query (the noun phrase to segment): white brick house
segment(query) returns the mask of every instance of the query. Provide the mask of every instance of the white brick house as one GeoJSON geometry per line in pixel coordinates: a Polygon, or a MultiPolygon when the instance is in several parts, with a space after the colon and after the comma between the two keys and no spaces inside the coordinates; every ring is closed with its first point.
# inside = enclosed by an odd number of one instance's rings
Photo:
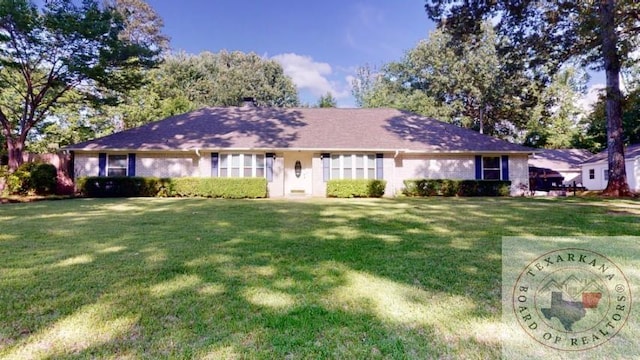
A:
{"type": "Polygon", "coordinates": [[[512,181],[512,194],[519,193],[528,187],[528,155],[532,153],[531,149],[419,115],[393,109],[331,109],[308,108],[284,109],[245,106],[221,108],[206,108],[147,124],[143,126],[68,147],[74,158],[74,177],[123,175],[128,176],[183,177],[265,177],[268,181],[268,189],[270,197],[280,197],[295,194],[325,196],[328,179],[345,178],[383,179],[387,181],[386,196],[392,196],[402,191],[404,179],[430,178],[435,179],[488,179],[512,181]]]}

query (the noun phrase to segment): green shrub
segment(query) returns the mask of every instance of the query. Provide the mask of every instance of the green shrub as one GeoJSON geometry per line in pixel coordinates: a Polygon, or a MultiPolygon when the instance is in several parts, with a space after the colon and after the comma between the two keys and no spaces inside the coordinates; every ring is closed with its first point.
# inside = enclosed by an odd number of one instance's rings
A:
{"type": "Polygon", "coordinates": [[[77,180],[77,190],[85,196],[92,197],[164,197],[168,196],[191,197],[238,198],[263,198],[267,196],[267,183],[265,178],[171,178],[139,177],[85,177],[77,180]]]}
{"type": "Polygon", "coordinates": [[[4,165],[0,165],[0,179],[6,180],[6,179],[10,174],[10,170],[9,172],[8,166],[4,165]]]}
{"type": "Polygon", "coordinates": [[[172,178],[170,196],[193,197],[201,197],[224,198],[236,199],[243,198],[267,198],[267,180],[264,178],[172,178]]]}
{"type": "Polygon", "coordinates": [[[31,162],[20,165],[12,174],[4,165],[0,171],[0,177],[5,178],[5,184],[4,193],[12,195],[21,195],[34,194],[45,195],[55,192],[57,181],[57,171],[54,165],[43,163],[38,163],[31,162]]]}
{"type": "Polygon", "coordinates": [[[459,186],[459,182],[458,182],[454,180],[443,180],[440,184],[440,193],[444,196],[454,196],[458,195],[459,186]]]}
{"type": "Polygon", "coordinates": [[[31,177],[31,172],[35,169],[36,163],[23,163],[14,171],[11,177],[10,181],[11,185],[9,188],[10,194],[16,194],[25,195],[29,193],[33,188],[31,177]]]}
{"type": "Polygon", "coordinates": [[[166,178],[144,177],[85,177],[77,180],[76,186],[78,192],[87,197],[153,197],[166,196],[170,193],[171,180],[166,178]]]}
{"type": "Polygon", "coordinates": [[[31,171],[30,176],[30,184],[35,193],[40,195],[51,194],[55,192],[57,183],[57,170],[55,166],[51,164],[45,163],[39,163],[34,166],[31,171]]]}
{"type": "Polygon", "coordinates": [[[404,181],[404,189],[403,193],[408,196],[509,196],[511,181],[481,180],[462,180],[440,179],[411,179],[404,181]]]}
{"type": "Polygon", "coordinates": [[[386,180],[349,179],[335,179],[327,181],[327,196],[330,197],[349,198],[356,197],[383,197],[386,185],[386,180]]]}
{"type": "Polygon", "coordinates": [[[19,178],[9,171],[8,166],[0,166],[0,178],[4,186],[2,190],[2,195],[7,195],[14,194],[16,189],[20,188],[20,182],[19,178]]]}

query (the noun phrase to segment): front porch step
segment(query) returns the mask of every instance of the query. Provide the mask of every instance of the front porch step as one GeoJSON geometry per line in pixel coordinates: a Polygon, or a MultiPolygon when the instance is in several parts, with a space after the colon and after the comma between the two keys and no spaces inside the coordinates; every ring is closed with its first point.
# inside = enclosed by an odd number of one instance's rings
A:
{"type": "Polygon", "coordinates": [[[306,190],[294,190],[296,189],[292,190],[286,195],[289,197],[308,197],[311,196],[304,191],[306,190]]]}

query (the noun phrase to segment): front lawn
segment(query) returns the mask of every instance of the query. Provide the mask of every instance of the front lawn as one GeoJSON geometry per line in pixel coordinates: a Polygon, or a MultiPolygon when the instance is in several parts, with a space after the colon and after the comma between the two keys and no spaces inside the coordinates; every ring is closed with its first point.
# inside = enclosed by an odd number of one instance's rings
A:
{"type": "MultiPolygon", "coordinates": [[[[475,359],[500,358],[501,351],[498,327],[501,319],[501,236],[640,235],[640,201],[620,200],[462,198],[280,201],[276,200],[238,201],[231,200],[138,198],[134,199],[85,199],[0,205],[0,358],[288,358],[466,358],[475,359]]],[[[640,258],[631,258],[635,268],[640,270],[640,258]]],[[[638,272],[629,281],[638,280],[638,272]]]]}

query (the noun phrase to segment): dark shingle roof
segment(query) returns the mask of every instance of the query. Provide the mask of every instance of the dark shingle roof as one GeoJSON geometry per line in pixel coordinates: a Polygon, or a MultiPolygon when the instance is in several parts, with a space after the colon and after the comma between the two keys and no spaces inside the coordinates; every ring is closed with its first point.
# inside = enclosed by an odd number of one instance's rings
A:
{"type": "Polygon", "coordinates": [[[529,159],[529,165],[540,168],[547,168],[557,170],[579,169],[581,163],[593,156],[593,153],[587,150],[581,149],[545,149],[538,152],[529,159]]]}
{"type": "Polygon", "coordinates": [[[400,150],[430,152],[520,152],[531,153],[532,149],[480,134],[474,131],[411,113],[393,109],[372,109],[306,108],[288,109],[245,107],[215,107],[202,109],[162,120],[93,140],[69,146],[67,150],[152,150],[281,149],[350,150],[400,150]]]}
{"type": "MultiPolygon", "coordinates": [[[[625,159],[632,159],[640,157],[640,144],[629,145],[629,146],[625,148],[625,159]]],[[[583,162],[583,164],[600,162],[608,160],[608,152],[605,148],[605,150],[595,155],[587,160],[583,162]]]]}

